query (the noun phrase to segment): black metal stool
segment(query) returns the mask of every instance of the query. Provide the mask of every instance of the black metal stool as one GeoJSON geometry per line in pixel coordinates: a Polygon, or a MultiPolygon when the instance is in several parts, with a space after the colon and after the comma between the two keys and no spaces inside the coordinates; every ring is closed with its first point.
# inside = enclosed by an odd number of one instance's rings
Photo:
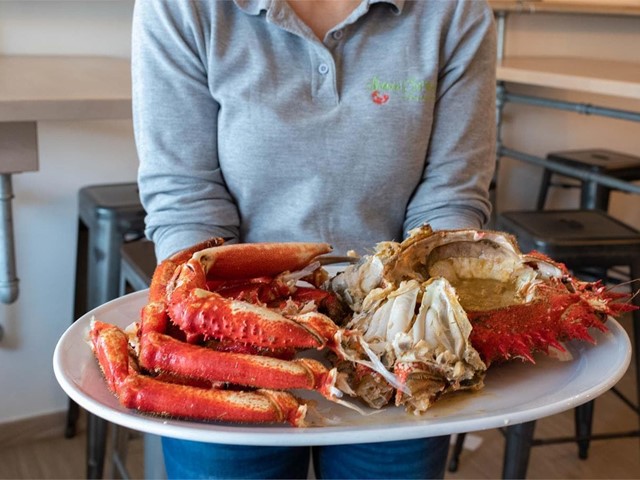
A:
{"type": "MultiPolygon", "coordinates": [[[[604,149],[589,149],[585,150],[578,150],[554,152],[548,154],[546,159],[595,173],[608,175],[621,180],[640,180],[640,158],[626,154],[604,149]]],[[[579,185],[581,189],[580,202],[580,209],[599,209],[604,211],[608,209],[611,188],[593,181],[582,180],[579,185]]],[[[554,172],[548,169],[544,169],[537,201],[537,210],[543,210],[546,202],[549,187],[553,186],[552,179],[554,172]]]]}
{"type": "MultiPolygon", "coordinates": [[[[119,296],[121,255],[119,250],[124,242],[143,237],[145,212],[140,202],[136,182],[87,186],[81,189],[78,196],[79,208],[78,236],[74,311],[74,319],[78,318],[88,311],[119,296]]],[[[88,414],[87,429],[87,478],[101,478],[104,464],[107,428],[108,422],[92,414],[88,414]]],[[[79,409],[78,405],[70,400],[65,436],[71,437],[75,435],[79,409]]]]}
{"type": "MultiPolygon", "coordinates": [[[[620,222],[599,210],[551,210],[547,211],[528,211],[506,212],[498,215],[497,228],[515,234],[523,252],[536,250],[566,264],[567,268],[629,266],[631,279],[640,278],[640,232],[620,222]]],[[[511,426],[502,430],[506,437],[506,444],[502,478],[525,478],[527,469],[531,446],[573,441],[578,443],[580,457],[586,459],[590,440],[639,436],[640,430],[614,434],[592,435],[591,430],[594,401],[575,408],[576,434],[573,438],[533,440],[535,421],[511,426]]],[[[632,343],[636,352],[636,386],[640,399],[640,356],[638,352],[640,345],[640,311],[634,311],[632,343]]],[[[463,434],[458,437],[449,465],[451,472],[456,470],[464,438],[463,434]]],[[[614,388],[613,390],[634,412],[639,413],[638,407],[614,388]]],[[[640,290],[638,282],[631,282],[631,289],[634,294],[640,290]]],[[[640,296],[635,296],[633,302],[640,306],[640,296]]]]}

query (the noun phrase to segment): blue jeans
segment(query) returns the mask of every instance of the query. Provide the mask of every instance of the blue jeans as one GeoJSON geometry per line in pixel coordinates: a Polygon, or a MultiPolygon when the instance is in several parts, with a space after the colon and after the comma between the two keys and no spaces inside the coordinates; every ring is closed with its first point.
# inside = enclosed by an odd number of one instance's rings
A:
{"type": "Polygon", "coordinates": [[[315,476],[319,479],[414,479],[443,478],[449,443],[449,436],[389,442],[312,447],[257,447],[204,443],[168,438],[162,438],[166,471],[169,479],[209,478],[216,479],[247,479],[251,478],[270,479],[307,479],[309,460],[312,451],[315,476]]]}

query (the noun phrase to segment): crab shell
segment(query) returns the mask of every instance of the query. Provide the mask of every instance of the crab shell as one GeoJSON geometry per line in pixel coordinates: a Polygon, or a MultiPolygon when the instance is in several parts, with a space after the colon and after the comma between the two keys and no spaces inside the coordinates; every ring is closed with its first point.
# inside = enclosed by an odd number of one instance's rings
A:
{"type": "Polygon", "coordinates": [[[582,281],[573,276],[564,265],[536,251],[522,254],[513,235],[502,232],[485,230],[433,231],[426,226],[413,231],[394,256],[384,259],[384,281],[443,277],[451,283],[473,327],[469,339],[487,364],[517,358],[533,362],[535,353],[565,352],[561,342],[573,339],[595,342],[588,332],[592,327],[606,332],[605,322],[610,317],[635,308],[631,304],[618,301],[629,297],[623,294],[612,292],[599,282],[582,281]]]}
{"type": "Polygon", "coordinates": [[[375,255],[363,257],[361,261],[332,282],[332,287],[355,311],[359,311],[366,296],[375,288],[398,284],[403,281],[412,280],[423,282],[433,277],[444,277],[453,285],[465,311],[491,310],[513,304],[525,303],[531,300],[535,285],[553,278],[561,278],[566,272],[557,264],[543,259],[525,256],[520,251],[513,236],[502,232],[483,230],[446,230],[434,232],[428,225],[411,231],[409,236],[404,242],[384,242],[377,244],[375,255]]]}

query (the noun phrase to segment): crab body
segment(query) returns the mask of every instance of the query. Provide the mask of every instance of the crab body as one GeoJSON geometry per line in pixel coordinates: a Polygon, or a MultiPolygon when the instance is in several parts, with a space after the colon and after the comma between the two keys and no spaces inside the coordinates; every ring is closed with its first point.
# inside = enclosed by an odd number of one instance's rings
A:
{"type": "Polygon", "coordinates": [[[606,318],[634,309],[631,304],[618,302],[626,295],[611,292],[599,282],[583,282],[572,276],[565,266],[537,252],[523,255],[512,236],[502,232],[478,230],[433,231],[428,225],[414,230],[404,242],[384,242],[378,245],[374,254],[363,258],[331,281],[331,287],[355,312],[350,328],[360,331],[386,368],[393,371],[406,389],[398,390],[396,402],[419,414],[442,394],[456,390],[481,388],[485,371],[491,364],[518,358],[533,362],[535,352],[563,351],[562,342],[573,339],[593,341],[588,329],[594,328],[605,331],[606,318]]]}

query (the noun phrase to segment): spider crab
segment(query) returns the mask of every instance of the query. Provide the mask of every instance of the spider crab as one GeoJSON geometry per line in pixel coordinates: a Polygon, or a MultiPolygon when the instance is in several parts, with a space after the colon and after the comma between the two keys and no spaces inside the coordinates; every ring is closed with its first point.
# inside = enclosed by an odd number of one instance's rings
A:
{"type": "Polygon", "coordinates": [[[533,362],[534,352],[563,351],[562,341],[574,339],[593,341],[588,329],[606,330],[605,319],[636,308],[620,301],[626,296],[609,291],[599,282],[583,282],[573,277],[563,265],[535,252],[523,255],[512,236],[501,232],[481,230],[434,231],[423,225],[402,242],[384,242],[331,279],[317,259],[332,249],[325,243],[277,243],[224,245],[216,238],[175,254],[156,268],[139,322],[126,331],[94,319],[89,341],[108,384],[124,406],[153,414],[197,419],[255,423],[287,422],[296,427],[316,423],[308,419],[313,403],[295,397],[289,390],[314,390],[329,400],[359,409],[341,398],[345,394],[360,398],[372,408],[380,409],[393,400],[417,415],[425,411],[445,392],[481,389],[489,365],[517,358],[533,362]],[[325,350],[333,365],[302,357],[297,352],[310,349],[325,350]]]}
{"type": "Polygon", "coordinates": [[[572,276],[564,265],[536,252],[522,254],[513,236],[502,232],[470,229],[466,230],[434,231],[427,225],[412,231],[403,242],[383,242],[378,244],[374,254],[364,257],[331,280],[330,289],[349,305],[355,314],[346,328],[361,332],[364,343],[378,358],[378,364],[364,370],[341,361],[341,370],[366,402],[373,406],[383,404],[393,396],[394,388],[379,378],[386,370],[394,372],[395,378],[404,388],[395,388],[395,401],[417,414],[423,412],[442,394],[456,390],[482,388],[486,368],[493,363],[519,358],[533,363],[535,352],[565,351],[561,342],[576,339],[593,342],[589,328],[606,331],[606,318],[637,308],[630,304],[617,302],[628,295],[611,292],[599,282],[583,282],[572,276]]]}
{"type": "Polygon", "coordinates": [[[315,287],[327,277],[316,258],[331,251],[331,246],[323,243],[279,243],[223,245],[221,239],[213,239],[176,254],[160,264],[155,270],[149,290],[149,301],[142,309],[140,321],[130,333],[94,319],[90,331],[90,343],[109,387],[125,407],[155,414],[200,419],[258,423],[287,422],[295,426],[304,426],[308,405],[285,390],[294,389],[315,390],[327,398],[340,403],[341,392],[336,386],[338,372],[311,358],[292,358],[297,350],[331,348],[337,327],[323,311],[339,317],[339,307],[331,294],[315,287]],[[303,278],[311,283],[311,287],[301,287],[296,284],[303,278]]]}

